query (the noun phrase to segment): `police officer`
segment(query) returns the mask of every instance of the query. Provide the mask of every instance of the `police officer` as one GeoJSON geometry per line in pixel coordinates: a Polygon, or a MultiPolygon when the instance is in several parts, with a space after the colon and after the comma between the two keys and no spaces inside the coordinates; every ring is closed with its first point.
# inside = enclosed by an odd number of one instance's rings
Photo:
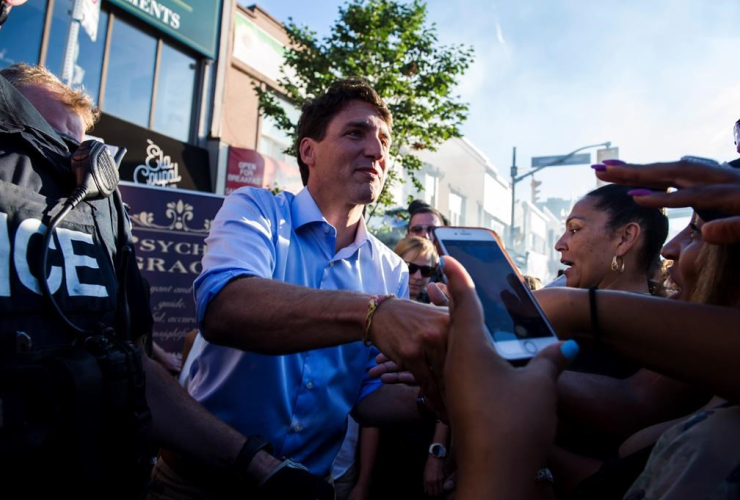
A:
{"type": "Polygon", "coordinates": [[[245,438],[196,404],[158,364],[142,353],[143,338],[151,329],[151,315],[129,242],[129,227],[119,194],[83,201],[58,224],[48,245],[48,267],[40,267],[45,230],[80,181],[71,168],[91,159],[79,153],[87,144],[79,145],[98,115],[89,96],[65,86],[45,68],[20,64],[0,71],[0,325],[0,467],[3,491],[22,491],[25,498],[71,495],[76,498],[136,498],[145,494],[150,439],[190,458],[226,481],[229,495],[244,496],[245,491],[264,496],[265,491],[300,487],[294,498],[326,498],[332,490],[326,483],[300,469],[280,467],[282,462],[268,454],[269,444],[257,436],[245,438]],[[264,489],[254,491],[253,486],[268,478],[264,489]]]}

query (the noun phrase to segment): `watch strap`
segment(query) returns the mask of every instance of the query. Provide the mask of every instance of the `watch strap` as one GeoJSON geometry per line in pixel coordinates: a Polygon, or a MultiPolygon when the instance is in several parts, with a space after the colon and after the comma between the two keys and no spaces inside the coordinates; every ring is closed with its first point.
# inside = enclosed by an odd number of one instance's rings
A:
{"type": "Polygon", "coordinates": [[[272,445],[263,437],[259,435],[251,435],[246,440],[235,461],[233,466],[234,472],[237,476],[244,480],[249,480],[249,476],[247,470],[254,457],[258,452],[263,450],[271,454],[273,451],[272,445]]]}

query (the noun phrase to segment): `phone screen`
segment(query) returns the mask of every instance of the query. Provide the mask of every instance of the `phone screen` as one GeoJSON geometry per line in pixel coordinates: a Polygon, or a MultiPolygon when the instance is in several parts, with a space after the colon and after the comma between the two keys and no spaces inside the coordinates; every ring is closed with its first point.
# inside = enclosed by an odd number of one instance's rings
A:
{"type": "Polygon", "coordinates": [[[445,240],[444,245],[448,254],[460,262],[465,268],[474,280],[478,296],[483,306],[486,325],[496,343],[510,341],[523,341],[547,337],[553,338],[554,334],[535,304],[524,284],[512,268],[499,246],[493,241],[479,241],[445,240]]]}

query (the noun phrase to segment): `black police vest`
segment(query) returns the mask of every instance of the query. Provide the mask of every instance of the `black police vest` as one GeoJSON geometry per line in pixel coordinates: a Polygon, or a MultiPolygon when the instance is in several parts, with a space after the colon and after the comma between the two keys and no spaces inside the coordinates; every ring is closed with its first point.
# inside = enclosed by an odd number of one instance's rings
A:
{"type": "Polygon", "coordinates": [[[146,290],[129,243],[129,224],[118,193],[106,199],[80,203],[56,228],[50,244],[49,267],[45,277],[59,307],[75,325],[91,333],[83,336],[72,331],[55,313],[39,287],[43,236],[51,218],[60,210],[64,197],[71,193],[75,184],[68,167],[69,153],[35,129],[20,129],[0,122],[0,412],[0,467],[3,489],[14,490],[14,483],[31,498],[70,493],[76,498],[132,498],[141,495],[147,475],[151,415],[146,402],[142,354],[135,339],[151,332],[152,319],[146,290]]]}
{"type": "Polygon", "coordinates": [[[58,305],[74,323],[84,329],[92,330],[102,324],[115,328],[115,312],[118,287],[114,260],[117,256],[110,231],[111,215],[107,199],[91,204],[84,202],[66,216],[56,229],[50,244],[48,275],[42,278],[40,267],[43,237],[50,219],[62,206],[55,200],[51,200],[25,188],[0,180],[0,315],[3,319],[0,328],[1,350],[16,349],[16,343],[28,339],[33,350],[71,344],[72,334],[52,311],[50,305],[42,295],[39,280],[45,278],[58,305]]]}

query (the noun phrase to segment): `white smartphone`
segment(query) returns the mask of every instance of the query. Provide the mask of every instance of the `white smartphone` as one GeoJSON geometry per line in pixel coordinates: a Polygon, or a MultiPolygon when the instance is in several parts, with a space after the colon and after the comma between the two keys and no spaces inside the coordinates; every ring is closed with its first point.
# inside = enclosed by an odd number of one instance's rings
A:
{"type": "Polygon", "coordinates": [[[547,346],[558,341],[556,335],[519,272],[506,252],[498,236],[493,231],[481,228],[440,227],[433,230],[440,254],[452,256],[463,265],[474,281],[478,296],[483,306],[485,326],[494,345],[501,356],[510,361],[527,360],[547,346]]]}

